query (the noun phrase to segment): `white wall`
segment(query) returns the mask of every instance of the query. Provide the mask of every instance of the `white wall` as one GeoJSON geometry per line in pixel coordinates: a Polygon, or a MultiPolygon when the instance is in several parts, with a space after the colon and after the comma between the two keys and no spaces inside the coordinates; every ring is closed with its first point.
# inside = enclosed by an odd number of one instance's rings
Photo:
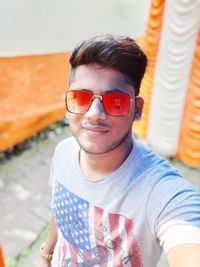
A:
{"type": "Polygon", "coordinates": [[[144,0],[55,0],[0,0],[0,56],[6,56],[65,51],[71,49],[75,44],[81,40],[93,35],[108,33],[129,35],[133,37],[137,37],[144,34],[146,23],[148,16],[150,1],[144,0]]]}

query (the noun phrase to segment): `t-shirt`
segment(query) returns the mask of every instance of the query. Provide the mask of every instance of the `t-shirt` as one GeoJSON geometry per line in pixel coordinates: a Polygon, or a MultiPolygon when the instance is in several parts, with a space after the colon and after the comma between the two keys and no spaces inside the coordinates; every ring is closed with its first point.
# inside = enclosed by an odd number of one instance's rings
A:
{"type": "Polygon", "coordinates": [[[52,162],[50,182],[52,186],[52,210],[57,222],[58,238],[52,262],[52,267],[71,266],[98,266],[102,267],[111,266],[155,267],[163,248],[166,253],[173,248],[181,244],[192,243],[200,244],[200,193],[170,165],[168,161],[164,160],[152,150],[138,141],[133,140],[133,149],[119,168],[102,179],[97,181],[90,180],[82,174],[79,164],[79,144],[71,137],[64,140],[57,145],[52,162]]]}

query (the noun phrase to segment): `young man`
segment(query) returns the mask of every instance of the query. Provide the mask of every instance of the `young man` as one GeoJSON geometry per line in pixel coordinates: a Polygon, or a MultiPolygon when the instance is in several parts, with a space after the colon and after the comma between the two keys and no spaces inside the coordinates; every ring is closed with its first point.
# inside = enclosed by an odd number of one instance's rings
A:
{"type": "Polygon", "coordinates": [[[124,266],[141,267],[155,267],[163,248],[167,255],[170,267],[200,267],[200,194],[167,162],[150,149],[132,138],[132,123],[142,115],[143,99],[138,96],[141,81],[145,71],[147,60],[144,53],[132,39],[124,37],[115,37],[108,35],[93,38],[76,47],[70,58],[71,67],[70,84],[66,94],[66,107],[71,131],[74,137],[69,138],[58,144],[53,157],[51,172],[52,198],[52,206],[53,214],[49,233],[46,242],[42,247],[40,267],[51,266],[57,267],[72,266],[107,266],[120,267],[124,266]]]}

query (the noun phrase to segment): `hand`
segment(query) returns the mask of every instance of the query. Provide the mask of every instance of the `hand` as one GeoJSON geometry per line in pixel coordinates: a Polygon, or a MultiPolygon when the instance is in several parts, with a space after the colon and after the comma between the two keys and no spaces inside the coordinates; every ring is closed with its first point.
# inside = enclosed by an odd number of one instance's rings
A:
{"type": "Polygon", "coordinates": [[[52,266],[50,261],[47,261],[41,258],[39,262],[37,267],[51,267],[52,266]]]}

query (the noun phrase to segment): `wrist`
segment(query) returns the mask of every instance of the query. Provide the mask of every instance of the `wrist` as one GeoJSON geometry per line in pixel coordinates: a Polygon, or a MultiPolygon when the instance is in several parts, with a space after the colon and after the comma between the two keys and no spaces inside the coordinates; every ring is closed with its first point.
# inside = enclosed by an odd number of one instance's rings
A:
{"type": "Polygon", "coordinates": [[[45,248],[45,244],[46,246],[45,242],[44,245],[43,243],[40,249],[40,255],[42,259],[46,261],[51,262],[53,255],[53,251],[47,252],[47,250],[45,248]]]}

